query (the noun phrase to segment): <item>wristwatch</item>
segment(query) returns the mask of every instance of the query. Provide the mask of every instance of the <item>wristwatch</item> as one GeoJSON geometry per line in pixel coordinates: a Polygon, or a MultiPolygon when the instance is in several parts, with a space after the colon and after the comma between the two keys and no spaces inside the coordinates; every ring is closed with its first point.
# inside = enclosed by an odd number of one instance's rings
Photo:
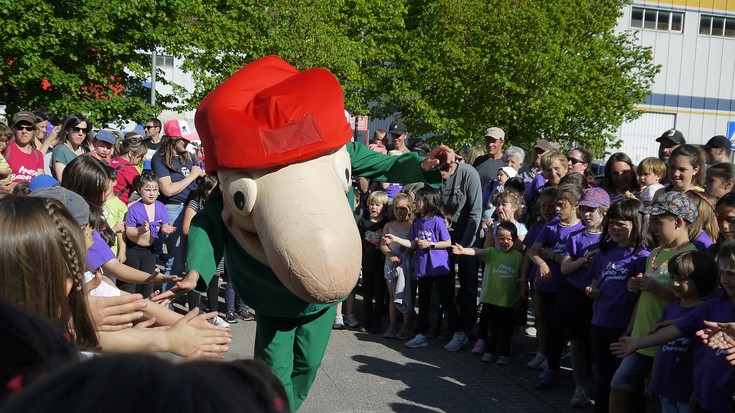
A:
{"type": "Polygon", "coordinates": [[[434,249],[436,248],[436,244],[435,243],[431,243],[430,245],[430,249],[434,249]]]}

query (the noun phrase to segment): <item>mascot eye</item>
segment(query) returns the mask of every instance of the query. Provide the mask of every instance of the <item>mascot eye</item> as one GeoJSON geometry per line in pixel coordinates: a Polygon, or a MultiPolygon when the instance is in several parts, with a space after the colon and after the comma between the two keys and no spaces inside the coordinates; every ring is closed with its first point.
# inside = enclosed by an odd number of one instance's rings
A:
{"type": "Polygon", "coordinates": [[[254,206],[257,195],[257,186],[254,180],[246,177],[238,176],[233,176],[228,182],[225,189],[227,195],[227,199],[233,213],[242,216],[247,216],[251,213],[254,206]]]}
{"type": "Polygon", "coordinates": [[[333,164],[335,172],[341,183],[346,194],[351,185],[351,163],[349,155],[344,148],[334,153],[333,164]]]}

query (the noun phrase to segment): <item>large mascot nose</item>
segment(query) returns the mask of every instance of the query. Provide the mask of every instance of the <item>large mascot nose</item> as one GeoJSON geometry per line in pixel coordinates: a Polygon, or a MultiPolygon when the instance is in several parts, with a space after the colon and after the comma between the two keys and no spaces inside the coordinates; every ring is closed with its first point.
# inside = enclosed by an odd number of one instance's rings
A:
{"type": "Polygon", "coordinates": [[[252,212],[253,223],[259,236],[269,264],[281,282],[299,298],[311,303],[328,303],[337,301],[349,293],[356,285],[361,265],[361,242],[353,214],[345,195],[345,176],[335,173],[333,163],[319,159],[290,165],[257,178],[257,197],[252,212]]]}

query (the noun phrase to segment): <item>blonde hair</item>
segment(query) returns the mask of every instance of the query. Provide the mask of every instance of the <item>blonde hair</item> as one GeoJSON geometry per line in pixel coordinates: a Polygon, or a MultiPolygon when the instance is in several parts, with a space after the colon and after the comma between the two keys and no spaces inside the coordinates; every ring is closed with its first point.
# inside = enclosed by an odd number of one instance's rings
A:
{"type": "Polygon", "coordinates": [[[367,206],[373,203],[381,205],[385,208],[388,204],[389,199],[386,193],[382,191],[375,191],[369,194],[367,201],[367,206]]]}
{"type": "Polygon", "coordinates": [[[541,164],[542,170],[546,170],[552,162],[557,161],[563,166],[566,166],[567,162],[567,159],[563,152],[556,150],[552,150],[543,155],[541,159],[541,164]]]}
{"type": "Polygon", "coordinates": [[[469,165],[472,165],[478,157],[484,155],[485,153],[485,147],[482,145],[476,145],[469,149],[465,162],[469,165]]]}
{"type": "Polygon", "coordinates": [[[697,218],[688,227],[689,240],[695,240],[703,231],[708,234],[712,242],[716,242],[719,234],[719,228],[714,208],[715,200],[708,195],[702,192],[693,190],[688,190],[685,194],[694,204],[698,210],[697,218]]]}
{"type": "Polygon", "coordinates": [[[656,157],[647,157],[642,160],[639,164],[637,168],[637,174],[640,175],[645,171],[650,171],[654,174],[662,178],[666,176],[667,170],[666,165],[664,161],[656,157]]]}
{"type": "Polygon", "coordinates": [[[389,216],[395,219],[395,215],[393,213],[393,207],[396,202],[402,201],[406,201],[409,210],[408,219],[409,222],[412,222],[415,216],[414,200],[413,196],[409,193],[404,193],[402,192],[395,195],[392,202],[389,206],[390,212],[389,216]]]}

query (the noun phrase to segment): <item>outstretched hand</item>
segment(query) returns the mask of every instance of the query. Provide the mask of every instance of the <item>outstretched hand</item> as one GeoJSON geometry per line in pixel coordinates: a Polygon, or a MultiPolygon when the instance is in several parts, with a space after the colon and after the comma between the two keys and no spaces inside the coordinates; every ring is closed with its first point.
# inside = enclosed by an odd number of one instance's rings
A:
{"type": "Polygon", "coordinates": [[[453,150],[445,145],[439,145],[433,149],[421,163],[421,168],[424,170],[431,170],[439,166],[444,163],[450,163],[455,162],[456,156],[453,150]]]}
{"type": "Polygon", "coordinates": [[[627,336],[623,336],[618,339],[618,342],[611,343],[610,348],[611,353],[621,358],[631,354],[636,351],[635,340],[627,336]]]}
{"type": "Polygon", "coordinates": [[[160,294],[150,297],[151,301],[159,303],[163,302],[166,300],[173,300],[182,295],[195,289],[199,278],[199,272],[192,270],[188,272],[184,278],[177,282],[175,286],[160,294]]]}

